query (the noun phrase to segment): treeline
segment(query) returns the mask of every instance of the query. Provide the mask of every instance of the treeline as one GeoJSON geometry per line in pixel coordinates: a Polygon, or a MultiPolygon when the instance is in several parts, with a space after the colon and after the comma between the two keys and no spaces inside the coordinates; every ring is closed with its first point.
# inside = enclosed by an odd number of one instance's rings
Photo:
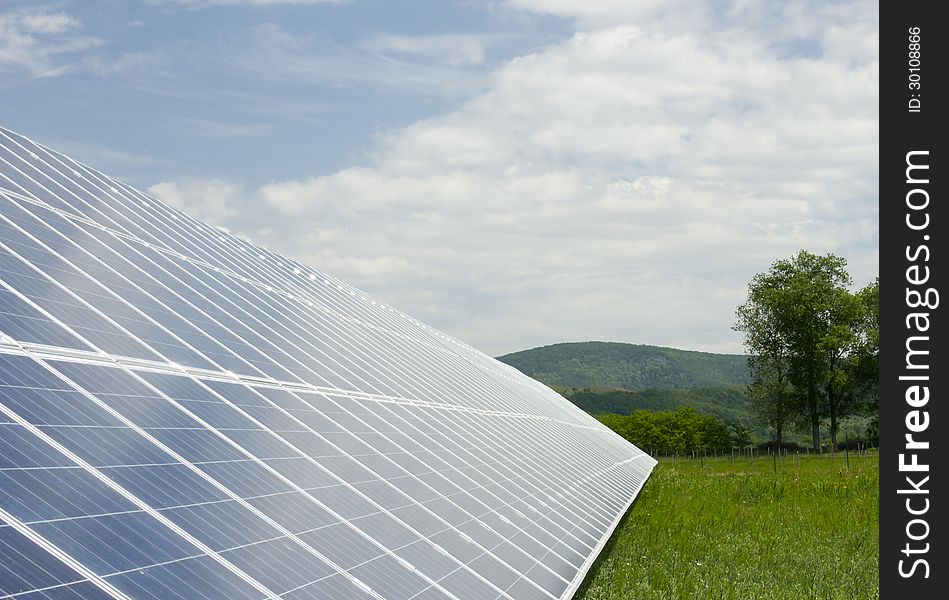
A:
{"type": "Polygon", "coordinates": [[[650,389],[639,391],[634,391],[603,388],[553,388],[577,406],[590,414],[611,413],[627,415],[636,410],[659,411],[690,407],[701,413],[711,415],[725,422],[738,422],[750,426],[752,423],[746,385],[735,385],[691,388],[685,389],[650,389]]]}
{"type": "Polygon", "coordinates": [[[735,447],[747,446],[751,441],[748,429],[738,425],[728,425],[712,416],[698,413],[693,408],[683,408],[673,411],[660,411],[636,410],[627,415],[603,413],[595,416],[599,421],[638,447],[653,454],[682,454],[694,451],[703,452],[723,452],[735,447]]]}
{"type": "MultiPolygon", "coordinates": [[[[747,300],[737,310],[736,330],[743,332],[752,378],[748,393],[752,408],[758,421],[774,430],[776,443],[780,448],[783,434],[790,428],[809,433],[815,450],[820,450],[820,428],[827,425],[832,445],[838,447],[837,436],[841,420],[853,414],[878,415],[879,280],[855,292],[849,290],[853,280],[846,269],[846,260],[831,254],[820,256],[802,250],[789,259],[776,261],[767,272],[756,275],[749,284],[747,300]]],[[[868,437],[878,436],[878,416],[868,429],[868,437]]]]}

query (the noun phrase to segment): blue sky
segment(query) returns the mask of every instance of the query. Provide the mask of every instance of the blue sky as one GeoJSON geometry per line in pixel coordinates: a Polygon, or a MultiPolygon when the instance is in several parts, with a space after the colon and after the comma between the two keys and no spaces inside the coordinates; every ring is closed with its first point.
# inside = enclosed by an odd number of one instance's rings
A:
{"type": "MultiPolygon", "coordinates": [[[[251,186],[301,175],[327,174],[365,161],[375,133],[447,111],[485,86],[488,72],[503,60],[570,35],[569,28],[551,18],[531,18],[465,2],[371,0],[348,2],[235,2],[102,0],[91,2],[4,2],[8,21],[34,19],[32,61],[0,63],[6,124],[53,143],[58,141],[95,161],[97,165],[140,185],[153,184],[156,177],[224,177],[251,186]],[[36,16],[47,16],[46,32],[36,16]]],[[[12,31],[30,28],[25,24],[7,26],[12,31]]]]}
{"type": "Polygon", "coordinates": [[[0,123],[147,190],[201,218],[338,276],[425,321],[494,354],[560,341],[603,339],[717,351],[740,351],[740,338],[729,328],[750,276],[800,248],[847,257],[858,286],[877,275],[877,10],[875,2],[794,2],[670,0],[315,1],[298,0],[57,1],[0,3],[0,123]]]}

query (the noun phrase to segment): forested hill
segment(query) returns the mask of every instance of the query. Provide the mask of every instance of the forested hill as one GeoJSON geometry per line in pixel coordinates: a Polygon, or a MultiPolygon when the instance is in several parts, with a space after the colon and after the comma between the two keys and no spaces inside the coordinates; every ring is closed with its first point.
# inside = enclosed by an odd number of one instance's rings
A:
{"type": "Polygon", "coordinates": [[[688,407],[695,409],[698,413],[709,414],[727,423],[736,422],[749,427],[754,427],[747,396],[747,388],[743,385],[730,385],[726,386],[702,387],[685,389],[645,390],[637,392],[604,388],[552,388],[577,406],[590,414],[610,413],[627,415],[636,410],[665,411],[688,407]]]}
{"type": "Polygon", "coordinates": [[[499,360],[548,385],[566,388],[619,388],[636,391],[651,389],[678,389],[745,384],[750,382],[746,356],[716,354],[645,345],[607,342],[581,342],[556,344],[517,352],[498,357],[499,360]]]}

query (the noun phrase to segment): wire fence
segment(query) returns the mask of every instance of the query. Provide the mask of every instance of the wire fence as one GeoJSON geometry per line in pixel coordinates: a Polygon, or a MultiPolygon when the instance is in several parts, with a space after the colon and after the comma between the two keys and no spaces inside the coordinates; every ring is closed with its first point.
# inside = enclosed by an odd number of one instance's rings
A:
{"type": "Polygon", "coordinates": [[[823,448],[816,450],[809,448],[760,448],[753,445],[732,447],[729,451],[706,451],[696,450],[680,453],[648,453],[661,462],[699,461],[704,468],[706,462],[739,462],[755,464],[771,463],[775,471],[786,465],[800,466],[800,460],[824,459],[832,462],[840,461],[842,465],[849,468],[851,459],[858,460],[870,457],[878,458],[879,449],[871,444],[857,443],[852,451],[847,443],[841,449],[823,448]]]}

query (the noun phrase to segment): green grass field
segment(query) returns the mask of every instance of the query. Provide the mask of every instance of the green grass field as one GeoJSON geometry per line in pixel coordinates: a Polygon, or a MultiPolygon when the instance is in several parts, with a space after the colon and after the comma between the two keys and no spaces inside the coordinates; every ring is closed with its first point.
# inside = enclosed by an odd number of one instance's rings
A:
{"type": "Polygon", "coordinates": [[[842,453],[831,459],[829,455],[787,459],[779,464],[776,475],[771,457],[738,460],[712,459],[704,461],[689,459],[661,459],[639,497],[619,526],[574,598],[583,600],[618,599],[853,599],[878,598],[878,457],[850,455],[848,469],[842,453]]]}

